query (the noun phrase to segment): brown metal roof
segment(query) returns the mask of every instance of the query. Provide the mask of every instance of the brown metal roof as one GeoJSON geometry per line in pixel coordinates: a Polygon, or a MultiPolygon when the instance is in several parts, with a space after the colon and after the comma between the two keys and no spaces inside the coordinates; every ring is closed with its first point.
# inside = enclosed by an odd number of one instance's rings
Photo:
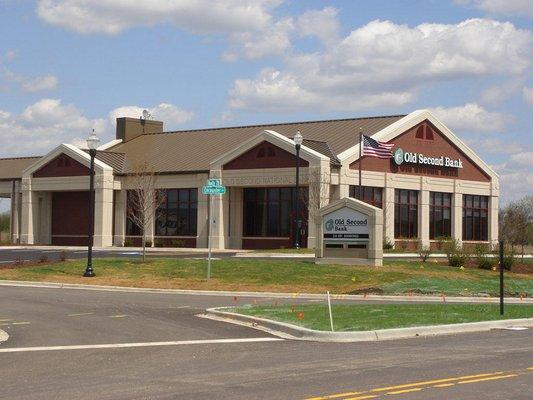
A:
{"type": "Polygon", "coordinates": [[[36,157],[30,157],[8,158],[4,158],[0,159],[0,180],[7,180],[18,179],[22,178],[22,172],[28,167],[42,157],[38,156],[36,157]]]}
{"type": "Polygon", "coordinates": [[[234,127],[168,132],[157,134],[145,134],[125,143],[115,146],[109,150],[126,154],[123,173],[130,173],[133,165],[141,160],[148,160],[157,173],[205,171],[209,170],[210,162],[228,152],[265,129],[271,129],[291,139],[299,129],[303,137],[309,141],[326,142],[324,146],[315,144],[316,150],[330,157],[341,153],[356,144],[360,128],[368,135],[372,135],[402,118],[404,115],[348,119],[320,121],[301,122],[234,127]]]}
{"type": "MultiPolygon", "coordinates": [[[[95,158],[100,161],[106,164],[112,168],[114,173],[118,174],[122,173],[124,163],[125,155],[124,153],[120,153],[109,151],[97,151],[95,158]]],[[[87,154],[89,150],[84,150],[87,154]]]]}

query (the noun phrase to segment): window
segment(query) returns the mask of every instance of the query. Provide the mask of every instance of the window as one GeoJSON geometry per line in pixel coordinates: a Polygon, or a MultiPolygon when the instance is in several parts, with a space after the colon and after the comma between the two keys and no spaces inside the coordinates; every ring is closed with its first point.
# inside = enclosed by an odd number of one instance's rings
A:
{"type": "Polygon", "coordinates": [[[126,216],[127,214],[126,223],[126,236],[138,236],[142,235],[142,231],[140,227],[136,224],[130,216],[133,213],[135,213],[134,209],[135,205],[134,198],[137,194],[134,190],[127,190],[127,202],[126,209],[127,207],[126,216]]]}
{"type": "MultiPolygon", "coordinates": [[[[243,189],[244,214],[243,235],[250,237],[290,237],[292,229],[291,225],[293,221],[294,211],[293,210],[296,192],[295,188],[283,187],[285,188],[247,188],[243,189]]],[[[300,188],[300,200],[299,207],[301,220],[307,219],[307,209],[306,205],[307,193],[307,188],[300,188]]]]}
{"type": "Polygon", "coordinates": [[[155,236],[196,236],[197,230],[197,188],[189,189],[167,189],[159,191],[159,195],[164,197],[163,203],[159,206],[156,217],[156,227],[155,236]]]}
{"type": "Polygon", "coordinates": [[[429,206],[430,220],[429,234],[431,239],[435,239],[441,237],[447,237],[451,236],[451,193],[430,192],[430,202],[429,206]]]}
{"type": "Polygon", "coordinates": [[[375,187],[363,186],[362,189],[362,199],[359,192],[359,186],[350,185],[349,192],[350,197],[356,198],[361,200],[367,203],[379,208],[383,208],[383,188],[379,187],[375,187]]]}
{"type": "Polygon", "coordinates": [[[488,241],[488,196],[470,195],[463,195],[463,240],[470,241],[488,241]]]}
{"type": "Polygon", "coordinates": [[[395,238],[416,238],[418,235],[418,190],[395,189],[395,238]]]}

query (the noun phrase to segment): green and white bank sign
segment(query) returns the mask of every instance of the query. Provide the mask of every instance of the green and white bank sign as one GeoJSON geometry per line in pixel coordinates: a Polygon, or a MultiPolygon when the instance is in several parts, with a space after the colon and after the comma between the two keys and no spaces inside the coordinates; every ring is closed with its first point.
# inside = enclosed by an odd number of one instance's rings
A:
{"type": "Polygon", "coordinates": [[[463,165],[461,159],[453,159],[449,157],[443,156],[426,156],[421,153],[411,152],[407,152],[400,148],[397,148],[393,155],[393,159],[396,165],[400,165],[404,163],[424,165],[435,166],[439,166],[453,168],[463,168],[463,165]]]}

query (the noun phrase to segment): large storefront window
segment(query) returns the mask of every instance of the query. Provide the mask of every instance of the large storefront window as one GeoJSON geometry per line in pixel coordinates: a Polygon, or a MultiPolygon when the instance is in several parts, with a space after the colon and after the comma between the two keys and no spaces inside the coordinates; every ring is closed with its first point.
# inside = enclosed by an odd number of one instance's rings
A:
{"type": "Polygon", "coordinates": [[[470,241],[488,241],[488,196],[470,195],[463,195],[463,240],[470,241]]]}
{"type": "Polygon", "coordinates": [[[435,239],[441,237],[451,237],[451,193],[430,192],[430,201],[429,205],[430,221],[429,234],[431,239],[435,239]]]}
{"type": "Polygon", "coordinates": [[[418,235],[418,190],[395,189],[395,238],[416,238],[418,235]]]}
{"type": "Polygon", "coordinates": [[[156,227],[155,236],[196,236],[197,232],[197,188],[191,189],[167,189],[159,191],[159,195],[163,196],[163,201],[156,214],[156,227]]]}
{"type": "MultiPolygon", "coordinates": [[[[291,224],[293,220],[294,210],[294,203],[296,196],[296,192],[295,188],[247,188],[243,189],[244,212],[243,235],[247,237],[290,237],[292,229],[291,224]]],[[[307,214],[307,188],[301,188],[299,208],[302,214],[307,214]]]]}
{"type": "Polygon", "coordinates": [[[383,188],[377,187],[363,186],[361,191],[362,197],[360,193],[359,186],[350,185],[349,190],[349,196],[353,198],[359,199],[367,203],[379,208],[383,208],[383,188]]]}
{"type": "Polygon", "coordinates": [[[126,223],[126,236],[138,236],[142,235],[141,228],[135,223],[131,217],[131,215],[136,213],[137,211],[134,210],[135,204],[138,203],[134,201],[134,197],[138,193],[133,190],[127,190],[127,200],[126,209],[127,207],[126,216],[127,214],[126,223]]]}

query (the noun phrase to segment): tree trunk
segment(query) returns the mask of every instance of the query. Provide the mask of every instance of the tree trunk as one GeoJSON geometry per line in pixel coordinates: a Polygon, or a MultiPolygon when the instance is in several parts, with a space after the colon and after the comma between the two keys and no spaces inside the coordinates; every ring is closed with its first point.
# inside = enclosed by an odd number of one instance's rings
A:
{"type": "Polygon", "coordinates": [[[143,228],[142,245],[142,259],[143,263],[145,262],[146,242],[146,238],[145,231],[143,228]]]}

